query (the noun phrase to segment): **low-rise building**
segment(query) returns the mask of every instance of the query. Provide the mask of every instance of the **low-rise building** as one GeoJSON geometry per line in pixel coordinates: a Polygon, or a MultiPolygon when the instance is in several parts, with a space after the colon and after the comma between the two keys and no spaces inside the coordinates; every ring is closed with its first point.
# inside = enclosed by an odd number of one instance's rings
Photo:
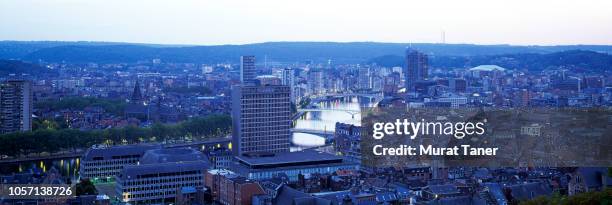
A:
{"type": "Polygon", "coordinates": [[[173,149],[160,149],[150,150],[145,153],[138,165],[126,165],[117,177],[116,192],[123,202],[163,203],[167,201],[174,201],[179,194],[182,194],[180,190],[191,189],[199,190],[204,188],[204,176],[205,170],[209,168],[209,163],[205,155],[198,151],[190,148],[177,148],[173,149]]]}
{"type": "Polygon", "coordinates": [[[230,167],[231,163],[233,160],[233,154],[231,150],[226,148],[219,148],[211,150],[207,153],[207,154],[210,161],[211,161],[211,165],[213,169],[227,169],[230,167]]]}
{"type": "Polygon", "coordinates": [[[206,187],[210,189],[213,200],[225,205],[248,205],[252,204],[252,198],[256,195],[261,195],[266,193],[262,187],[257,182],[253,181],[227,170],[214,169],[208,171],[205,175],[206,187]]]}
{"type": "Polygon", "coordinates": [[[236,157],[237,162],[232,165],[232,170],[238,174],[252,180],[260,180],[269,179],[279,174],[286,174],[290,181],[294,182],[298,180],[298,174],[308,174],[319,173],[324,174],[336,172],[338,170],[359,170],[359,164],[355,162],[351,162],[347,161],[342,157],[326,153],[309,150],[304,151],[251,156],[248,155],[236,157]]]}
{"type": "Polygon", "coordinates": [[[95,146],[87,150],[83,157],[81,159],[79,174],[81,178],[89,178],[95,181],[100,179],[105,180],[112,180],[112,178],[121,172],[124,166],[129,165],[136,165],[144,153],[149,150],[162,148],[161,146],[152,144],[148,145],[139,144],[141,145],[133,145],[111,146],[112,147],[104,146],[95,146]]]}
{"type": "Polygon", "coordinates": [[[361,162],[361,126],[357,126],[349,124],[340,123],[336,123],[335,128],[334,139],[335,143],[334,143],[336,151],[341,155],[346,157],[349,161],[356,162],[361,162]]]}

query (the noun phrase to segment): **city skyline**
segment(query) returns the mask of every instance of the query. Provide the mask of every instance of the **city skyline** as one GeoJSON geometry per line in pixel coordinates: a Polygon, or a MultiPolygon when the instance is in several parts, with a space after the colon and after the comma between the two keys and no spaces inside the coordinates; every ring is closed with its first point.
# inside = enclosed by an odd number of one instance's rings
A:
{"type": "Polygon", "coordinates": [[[4,1],[0,3],[0,39],[27,41],[43,40],[60,41],[91,41],[202,45],[241,44],[277,41],[325,41],[348,42],[364,41],[387,42],[403,42],[493,44],[531,45],[612,44],[612,2],[604,1],[575,2],[571,1],[515,1],[511,2],[483,1],[455,2],[451,1],[405,2],[394,1],[383,4],[370,4],[365,2],[341,1],[330,2],[316,1],[305,4],[295,4],[279,1],[240,2],[182,1],[169,4],[158,1],[129,1],[40,1],[4,1]]]}
{"type": "Polygon", "coordinates": [[[447,0],[409,1],[320,0],[302,1],[262,0],[177,0],[4,0],[0,2],[0,204],[126,205],[130,204],[261,205],[310,204],[342,205],[385,204],[464,204],[483,205],[550,204],[602,204],[612,200],[612,63],[612,0],[577,1],[573,0],[447,0]]]}
{"type": "MultiPolygon", "coordinates": [[[[2,98],[0,113],[9,113],[13,122],[18,119],[17,114],[32,116],[31,131],[15,131],[0,135],[0,165],[0,183],[13,187],[19,184],[43,185],[49,179],[54,179],[58,186],[89,187],[66,199],[68,204],[89,200],[105,204],[148,203],[175,204],[242,204],[267,205],[294,204],[306,200],[334,204],[365,202],[395,204],[434,203],[443,200],[453,204],[468,201],[472,204],[509,204],[554,199],[553,193],[572,199],[608,191],[610,178],[601,177],[608,171],[610,150],[584,143],[595,142],[604,146],[610,129],[608,115],[588,111],[608,107],[612,104],[612,78],[609,74],[610,55],[585,51],[569,51],[552,54],[557,60],[575,56],[601,56],[581,60],[521,65],[522,57],[496,59],[492,63],[480,62],[475,67],[468,61],[457,67],[446,65],[431,67],[429,55],[407,48],[404,66],[388,66],[375,64],[314,64],[308,60],[295,63],[280,63],[273,66],[255,66],[256,54],[243,55],[240,64],[230,63],[203,64],[166,62],[157,58],[130,63],[58,63],[39,61],[36,73],[20,76],[31,82],[31,88],[19,93],[19,86],[0,86],[2,98]],[[369,111],[362,112],[363,108],[397,114],[397,110],[426,110],[422,114],[437,120],[461,121],[458,117],[477,121],[482,119],[454,111],[447,112],[442,109],[464,109],[468,113],[480,108],[485,122],[513,125],[503,129],[490,123],[486,141],[477,145],[496,146],[493,142],[501,143],[507,154],[515,154],[513,147],[526,147],[526,151],[538,154],[512,161],[506,166],[498,166],[505,158],[487,154],[478,157],[500,167],[466,167],[449,161],[397,166],[393,161],[378,161],[370,156],[367,146],[376,144],[368,134],[372,115],[369,111]],[[550,113],[534,112],[534,118],[521,115],[521,120],[492,115],[488,110],[500,109],[505,112],[530,112],[534,109],[566,109],[586,109],[587,116],[564,115],[558,120],[546,116],[564,113],[560,110],[550,113]],[[595,160],[554,160],[548,156],[568,156],[595,160]],[[530,138],[539,140],[534,146],[524,146],[513,142],[531,142],[530,138]],[[17,102],[14,96],[27,96],[29,103],[17,102]],[[586,153],[573,145],[587,146],[593,151],[586,153]],[[550,122],[571,123],[574,127],[550,122]],[[528,195],[511,190],[527,190],[528,195]],[[427,110],[441,110],[440,115],[427,110]],[[556,152],[549,147],[563,147],[556,152]],[[582,167],[597,165],[601,168],[582,167]]],[[[39,198],[9,198],[0,202],[38,202],[39,198]]],[[[23,62],[14,66],[25,72],[30,64],[23,62]]],[[[451,124],[457,131],[467,133],[468,125],[460,127],[451,124]]],[[[8,75],[3,81],[9,84],[16,75],[8,75]]],[[[470,135],[469,146],[480,136],[470,135]]],[[[389,141],[391,149],[402,142],[389,141]]],[[[412,162],[406,158],[399,158],[399,163],[412,162]]],[[[436,141],[446,143],[444,137],[437,137],[436,141]]],[[[420,156],[439,155],[429,152],[420,156]]],[[[423,145],[430,142],[418,140],[423,145]]]]}

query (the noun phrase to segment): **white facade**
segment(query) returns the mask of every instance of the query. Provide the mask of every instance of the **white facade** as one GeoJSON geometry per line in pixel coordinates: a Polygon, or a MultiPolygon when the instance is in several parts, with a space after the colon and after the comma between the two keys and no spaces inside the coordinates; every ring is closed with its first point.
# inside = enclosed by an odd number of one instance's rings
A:
{"type": "Polygon", "coordinates": [[[232,104],[233,140],[232,144],[235,148],[231,149],[238,155],[255,152],[289,152],[291,136],[291,109],[290,90],[289,86],[277,85],[271,85],[267,86],[235,86],[232,90],[232,104]]]}

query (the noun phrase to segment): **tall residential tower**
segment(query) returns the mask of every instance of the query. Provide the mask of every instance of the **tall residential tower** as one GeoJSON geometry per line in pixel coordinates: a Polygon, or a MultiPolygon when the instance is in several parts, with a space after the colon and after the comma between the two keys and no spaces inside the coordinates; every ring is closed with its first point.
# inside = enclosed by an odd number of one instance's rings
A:
{"type": "Polygon", "coordinates": [[[240,61],[240,77],[241,83],[249,83],[254,81],[257,75],[255,63],[255,56],[241,56],[240,61]]]}
{"type": "Polygon", "coordinates": [[[292,103],[296,103],[295,100],[295,96],[293,92],[295,81],[294,70],[291,68],[286,68],[282,70],[282,76],[281,74],[282,80],[282,84],[290,87],[291,91],[291,101],[292,103]]]}
{"type": "Polygon", "coordinates": [[[30,131],[32,128],[32,109],[33,105],[32,94],[32,86],[30,81],[24,80],[8,80],[0,84],[0,134],[22,131],[30,131]]]}
{"type": "Polygon", "coordinates": [[[404,73],[405,79],[405,84],[406,92],[411,92],[415,91],[415,86],[414,86],[417,81],[424,80],[428,79],[428,56],[425,54],[413,49],[408,48],[406,51],[406,57],[405,55],[406,63],[406,69],[404,73]]]}

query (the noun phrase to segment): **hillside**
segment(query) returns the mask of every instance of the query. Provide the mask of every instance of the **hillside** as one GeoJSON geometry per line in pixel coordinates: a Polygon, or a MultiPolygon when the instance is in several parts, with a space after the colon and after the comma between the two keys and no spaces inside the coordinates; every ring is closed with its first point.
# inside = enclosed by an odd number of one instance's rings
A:
{"type": "MultiPolygon", "coordinates": [[[[598,52],[581,50],[570,50],[566,51],[540,54],[536,53],[525,53],[515,54],[493,55],[471,56],[435,56],[431,57],[430,62],[433,67],[452,68],[456,68],[469,67],[488,64],[493,64],[512,69],[542,70],[551,67],[565,66],[566,68],[599,71],[603,71],[612,69],[612,55],[598,52]]],[[[399,66],[405,66],[404,56],[394,55],[384,55],[378,57],[372,58],[365,63],[374,63],[388,67],[399,66]]]]}
{"type": "Polygon", "coordinates": [[[38,65],[24,62],[17,60],[0,60],[0,76],[6,76],[10,74],[14,74],[21,75],[19,74],[36,75],[53,75],[57,74],[56,72],[52,70],[45,67],[42,67],[38,65]]]}
{"type": "Polygon", "coordinates": [[[267,56],[269,62],[299,62],[310,60],[317,62],[326,62],[331,59],[335,63],[361,63],[368,59],[388,55],[402,56],[405,48],[409,46],[427,53],[432,57],[457,56],[464,57],[490,55],[500,55],[526,53],[543,54],[576,49],[612,53],[612,46],[583,45],[563,46],[527,46],[493,45],[454,44],[394,43],[356,42],[347,43],[329,42],[275,42],[239,45],[189,46],[138,44],[99,42],[28,42],[0,41],[0,59],[19,59],[27,61],[32,61],[84,63],[88,62],[111,63],[128,63],[159,58],[166,62],[200,63],[237,62],[240,55],[257,55],[260,59],[267,56]]]}

